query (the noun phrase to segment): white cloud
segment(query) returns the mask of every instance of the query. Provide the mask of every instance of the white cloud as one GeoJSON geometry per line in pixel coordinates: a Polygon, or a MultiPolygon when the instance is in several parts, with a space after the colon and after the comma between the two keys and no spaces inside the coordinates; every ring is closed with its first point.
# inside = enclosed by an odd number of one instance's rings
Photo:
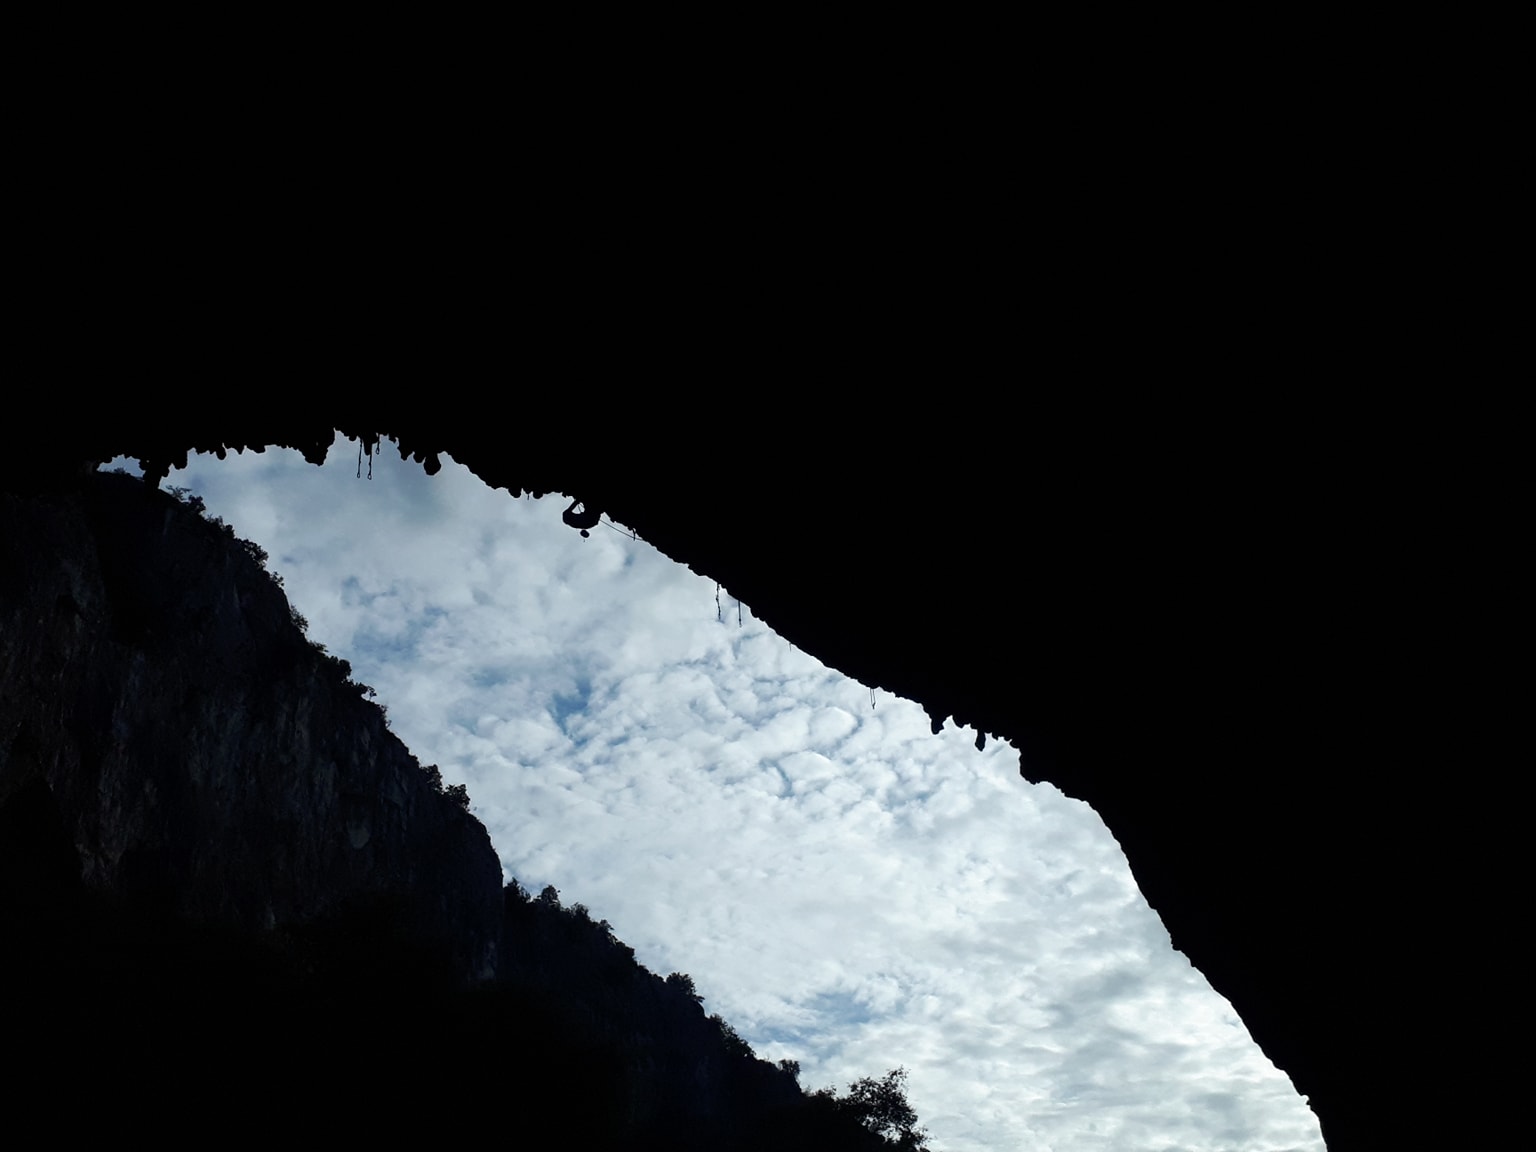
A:
{"type": "Polygon", "coordinates": [[[451,782],[465,782],[506,868],[535,890],[549,882],[608,921],[653,971],[689,971],[701,992],[766,1058],[798,1058],[806,1085],[847,1082],[901,1064],[910,1069],[909,1097],[942,1149],[1322,1148],[1313,1116],[1169,939],[1136,890],[1117,845],[1087,806],[1018,779],[1014,752],[996,741],[977,754],[970,732],[932,734],[920,708],[850,682],[784,643],[722,593],[723,621],[716,618],[715,587],[619,533],[598,527],[586,541],[559,521],[560,501],[513,501],[449,463],[435,479],[387,454],[371,482],[354,479],[355,449],[340,445],[341,467],[312,468],[290,453],[198,460],[182,477],[242,534],[265,545],[315,638],[348,659],[389,705],[392,728],[451,782]]]}

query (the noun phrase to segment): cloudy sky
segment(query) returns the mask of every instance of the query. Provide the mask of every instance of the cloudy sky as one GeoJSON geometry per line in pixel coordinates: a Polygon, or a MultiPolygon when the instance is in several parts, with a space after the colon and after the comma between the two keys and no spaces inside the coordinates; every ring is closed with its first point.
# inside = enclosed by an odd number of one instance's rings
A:
{"type": "Polygon", "coordinates": [[[339,439],[324,469],[287,452],[198,459],[166,482],[192,488],[242,536],[263,544],[314,638],[348,660],[388,707],[391,728],[451,783],[464,782],[509,875],[536,892],[548,883],[608,922],[655,973],[689,972],[701,994],[767,1059],[798,1059],[806,1087],[836,1086],[904,1064],[910,1100],[942,1152],[1077,1150],[1321,1151],[1318,1125],[1287,1079],[1264,1058],[1231,1008],[1177,952],[1136,889],[1117,844],[1087,806],[1019,778],[1014,749],[951,727],[935,737],[919,707],[851,681],[781,640],[722,589],[688,570],[608,526],[583,539],[560,520],[564,499],[512,500],[450,461],[433,478],[386,446],[369,479],[356,479],[357,444],[339,439]]]}

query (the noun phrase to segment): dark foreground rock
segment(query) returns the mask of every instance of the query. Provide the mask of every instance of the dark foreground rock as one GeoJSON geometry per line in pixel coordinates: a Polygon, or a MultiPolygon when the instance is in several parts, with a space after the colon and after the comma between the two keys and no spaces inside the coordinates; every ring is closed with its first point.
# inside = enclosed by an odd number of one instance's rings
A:
{"type": "Polygon", "coordinates": [[[9,1061],[1,1092],[12,1121],[57,1136],[451,1138],[468,1134],[555,1147],[691,1150],[888,1148],[842,1100],[800,1091],[792,1071],[762,1062],[720,1018],[706,1016],[688,982],[650,974],[604,924],[508,885],[485,831],[458,795],[405,749],[344,663],[311,645],[258,550],[183,502],[126,476],[82,473],[65,483],[0,494],[0,1032],[9,1061]]]}

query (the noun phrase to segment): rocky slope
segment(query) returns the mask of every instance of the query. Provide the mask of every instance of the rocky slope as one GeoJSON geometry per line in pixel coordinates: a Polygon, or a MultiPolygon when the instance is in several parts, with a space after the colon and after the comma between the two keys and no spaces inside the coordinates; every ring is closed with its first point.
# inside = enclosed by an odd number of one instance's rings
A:
{"type": "Polygon", "coordinates": [[[45,490],[0,492],[0,1033],[13,1060],[2,1084],[13,1115],[87,1135],[198,1134],[210,1123],[280,1135],[323,1126],[370,1138],[443,1138],[468,1108],[505,1139],[533,1135],[556,1146],[688,1150],[889,1148],[850,1099],[800,1091],[791,1068],[763,1063],[723,1020],[705,1014],[686,977],[658,978],[584,908],[562,909],[552,889],[538,900],[502,880],[495,852],[464,798],[406,751],[346,664],[310,644],[259,550],[192,506],[127,476],[87,472],[45,490]]]}
{"type": "Polygon", "coordinates": [[[58,854],[88,892],[107,894],[142,909],[254,931],[309,926],[364,905],[394,905],[448,981],[461,984],[493,977],[500,929],[500,867],[483,827],[448,797],[386,726],[383,713],[348,676],[348,667],[307,643],[277,583],[255,552],[171,497],[128,477],[106,475],[69,492],[25,502],[9,497],[0,512],[0,677],[8,687],[0,700],[0,806],[45,787],[58,811],[58,854]]]}

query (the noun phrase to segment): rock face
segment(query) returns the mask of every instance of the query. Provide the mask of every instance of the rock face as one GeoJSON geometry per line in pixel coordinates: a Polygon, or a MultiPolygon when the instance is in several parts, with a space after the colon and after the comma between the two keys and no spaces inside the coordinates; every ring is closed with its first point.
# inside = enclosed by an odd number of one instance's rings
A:
{"type": "Polygon", "coordinates": [[[887,1149],[849,1102],[800,1091],[793,1070],[759,1061],[726,1022],[706,1016],[688,980],[650,974],[605,924],[507,885],[484,828],[399,742],[344,663],[309,645],[258,551],[173,497],[125,476],[84,473],[41,492],[0,492],[0,1029],[10,1061],[4,1086],[10,1115],[88,1135],[206,1132],[209,1123],[279,1136],[332,1123],[366,1139],[448,1139],[466,1100],[500,1138],[559,1146],[684,1152],[887,1149]]]}
{"type": "Polygon", "coordinates": [[[442,791],[386,726],[383,714],[348,677],[346,665],[317,651],[304,638],[278,585],[252,552],[184,505],[128,477],[101,475],[39,498],[0,497],[0,748],[0,812],[47,844],[52,875],[142,913],[260,933],[306,928],[388,907],[392,933],[403,934],[442,981],[461,986],[495,976],[502,906],[500,867],[483,827],[442,791]],[[51,813],[47,822],[15,815],[24,808],[51,813]]]}

